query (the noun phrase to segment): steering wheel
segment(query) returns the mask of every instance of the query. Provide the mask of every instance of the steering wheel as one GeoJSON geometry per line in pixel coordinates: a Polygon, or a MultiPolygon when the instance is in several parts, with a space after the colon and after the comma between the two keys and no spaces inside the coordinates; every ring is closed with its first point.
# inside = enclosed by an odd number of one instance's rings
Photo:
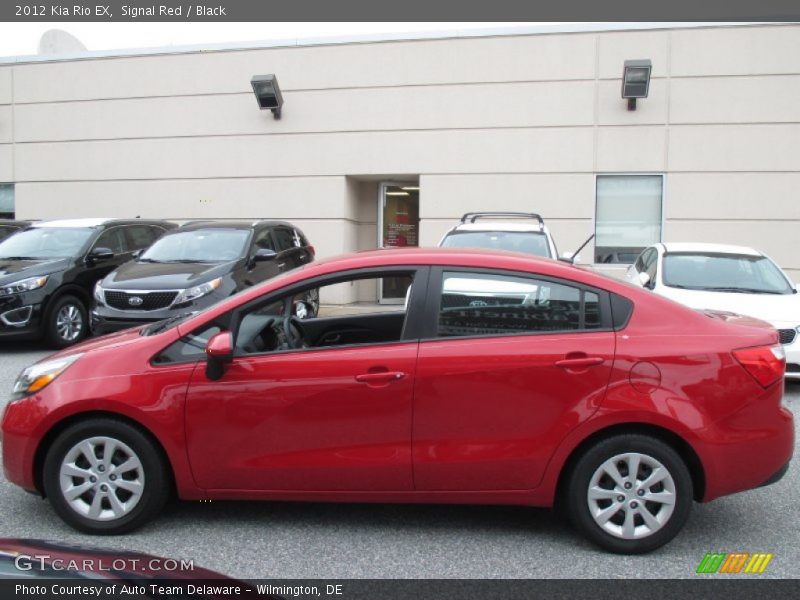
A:
{"type": "Polygon", "coordinates": [[[283,327],[287,344],[293,349],[297,349],[306,347],[304,340],[303,329],[301,324],[301,320],[294,316],[290,316],[286,318],[285,317],[283,327]]]}

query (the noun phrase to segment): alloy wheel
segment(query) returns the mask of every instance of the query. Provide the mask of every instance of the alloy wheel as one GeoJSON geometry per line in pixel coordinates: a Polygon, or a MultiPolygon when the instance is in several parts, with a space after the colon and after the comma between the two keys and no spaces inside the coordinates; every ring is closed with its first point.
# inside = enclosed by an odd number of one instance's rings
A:
{"type": "Polygon", "coordinates": [[[607,460],[597,468],[591,478],[587,492],[589,511],[596,524],[606,532],[618,538],[631,540],[644,538],[652,535],[663,528],[672,516],[676,502],[676,486],[672,475],[664,465],[653,457],[641,453],[632,452],[617,455],[607,460]]]}
{"type": "Polygon", "coordinates": [[[59,311],[56,317],[56,330],[59,337],[66,342],[73,342],[80,336],[83,328],[83,317],[79,308],[73,304],[65,304],[59,311]]]}
{"type": "Polygon", "coordinates": [[[129,446],[119,440],[104,436],[96,436],[78,442],[66,453],[61,463],[59,473],[60,490],[68,505],[78,514],[95,521],[108,521],[118,519],[130,513],[139,502],[144,491],[145,480],[144,471],[141,460],[129,446]]]}

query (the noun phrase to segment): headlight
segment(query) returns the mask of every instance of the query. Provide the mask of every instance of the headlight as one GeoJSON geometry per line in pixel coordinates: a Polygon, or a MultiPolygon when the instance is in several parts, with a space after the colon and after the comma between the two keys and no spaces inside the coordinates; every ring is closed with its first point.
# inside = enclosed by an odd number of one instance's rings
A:
{"type": "Polygon", "coordinates": [[[20,293],[37,289],[43,287],[46,283],[48,279],[48,276],[41,276],[39,277],[34,277],[21,280],[8,284],[0,286],[0,296],[5,296],[20,293]]]}
{"type": "Polygon", "coordinates": [[[208,294],[220,287],[222,280],[220,277],[206,283],[181,291],[173,302],[176,305],[192,301],[208,294]]]}
{"type": "Polygon", "coordinates": [[[24,395],[34,393],[43,389],[53,381],[71,365],[84,355],[79,353],[64,357],[35,364],[28,367],[22,371],[15,382],[13,390],[14,394],[24,395]]]}
{"type": "Polygon", "coordinates": [[[94,297],[96,301],[100,303],[104,303],[103,289],[101,286],[101,281],[98,281],[94,288],[94,297]]]}

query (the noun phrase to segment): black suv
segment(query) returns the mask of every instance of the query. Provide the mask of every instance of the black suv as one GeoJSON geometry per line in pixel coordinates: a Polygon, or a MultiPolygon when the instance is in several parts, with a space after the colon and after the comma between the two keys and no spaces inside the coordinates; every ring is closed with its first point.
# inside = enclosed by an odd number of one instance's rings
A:
{"type": "Polygon", "coordinates": [[[0,338],[45,338],[50,345],[60,348],[79,342],[89,331],[88,312],[95,283],[123,263],[129,261],[136,252],[146,247],[176,225],[165,221],[93,219],[78,219],[35,223],[0,242],[0,338]]]}
{"type": "MultiPolygon", "coordinates": [[[[94,292],[95,304],[91,317],[93,332],[101,334],[201,310],[232,294],[314,260],[314,249],[300,230],[289,223],[278,221],[197,221],[188,223],[163,237],[136,258],[110,274],[97,284],[94,292]]],[[[313,294],[306,299],[311,313],[315,314],[318,306],[318,296],[313,294]]]]}

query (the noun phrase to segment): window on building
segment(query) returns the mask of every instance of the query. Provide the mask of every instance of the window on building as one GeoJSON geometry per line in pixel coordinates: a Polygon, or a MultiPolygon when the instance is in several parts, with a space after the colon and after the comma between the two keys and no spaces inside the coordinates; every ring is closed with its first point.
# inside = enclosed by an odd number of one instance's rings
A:
{"type": "Polygon", "coordinates": [[[596,182],[595,263],[632,264],[645,247],[661,241],[662,227],[663,175],[598,175],[596,182]]]}
{"type": "Polygon", "coordinates": [[[0,218],[6,218],[13,219],[15,215],[15,188],[14,184],[10,184],[0,183],[0,218]]]}

